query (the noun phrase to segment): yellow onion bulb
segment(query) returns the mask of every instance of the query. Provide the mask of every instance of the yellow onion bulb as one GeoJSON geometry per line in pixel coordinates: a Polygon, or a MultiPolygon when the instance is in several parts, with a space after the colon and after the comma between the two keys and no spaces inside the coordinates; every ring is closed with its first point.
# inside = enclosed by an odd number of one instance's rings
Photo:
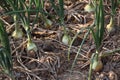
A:
{"type": "Polygon", "coordinates": [[[113,20],[112,16],[109,23],[106,27],[107,31],[110,32],[116,31],[115,30],[113,20]]]}
{"type": "Polygon", "coordinates": [[[94,60],[92,65],[92,69],[97,72],[100,72],[98,71],[102,70],[103,66],[103,64],[101,60],[95,61],[97,60],[94,60]]]}
{"type": "Polygon", "coordinates": [[[47,19],[46,18],[46,23],[45,21],[44,25],[46,28],[51,28],[53,22],[51,20],[47,19]]]}
{"type": "Polygon", "coordinates": [[[64,34],[62,38],[62,42],[66,45],[69,45],[71,41],[71,39],[69,35],[65,34],[64,34]]]}
{"type": "Polygon", "coordinates": [[[35,45],[36,44],[31,41],[28,41],[27,46],[27,50],[30,51],[32,50],[36,52],[37,50],[37,46],[35,45]]]}
{"type": "Polygon", "coordinates": [[[21,29],[19,29],[15,30],[12,34],[12,37],[17,38],[15,39],[22,38],[23,37],[23,33],[21,29]]]}
{"type": "Polygon", "coordinates": [[[91,3],[89,4],[87,4],[84,8],[84,9],[86,12],[90,12],[95,11],[95,8],[93,4],[91,3]]]}

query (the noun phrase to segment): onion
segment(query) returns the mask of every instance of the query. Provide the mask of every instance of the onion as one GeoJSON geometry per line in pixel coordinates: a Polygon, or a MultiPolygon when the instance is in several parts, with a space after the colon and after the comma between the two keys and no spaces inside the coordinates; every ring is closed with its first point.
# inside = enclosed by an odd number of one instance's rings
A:
{"type": "Polygon", "coordinates": [[[106,27],[107,31],[110,32],[116,31],[115,30],[113,20],[112,16],[109,23],[106,27]]]}
{"type": "Polygon", "coordinates": [[[93,61],[92,69],[97,72],[98,72],[103,68],[103,64],[101,60],[95,61],[97,60],[93,61]]]}
{"type": "Polygon", "coordinates": [[[95,11],[95,8],[93,4],[91,3],[89,4],[87,4],[84,8],[85,11],[90,12],[95,11]]]}
{"type": "Polygon", "coordinates": [[[69,45],[71,41],[71,37],[69,35],[65,34],[64,35],[62,38],[62,42],[67,45],[69,45]]]}
{"type": "Polygon", "coordinates": [[[44,24],[46,28],[50,28],[52,25],[52,21],[48,19],[46,19],[46,22],[44,24]]]}
{"type": "Polygon", "coordinates": [[[13,37],[17,39],[20,38],[24,37],[23,36],[23,33],[21,29],[16,29],[12,34],[13,37]]]}
{"type": "Polygon", "coordinates": [[[35,45],[36,44],[31,41],[28,41],[27,46],[27,50],[30,51],[32,50],[36,52],[37,50],[37,46],[35,45]]]}

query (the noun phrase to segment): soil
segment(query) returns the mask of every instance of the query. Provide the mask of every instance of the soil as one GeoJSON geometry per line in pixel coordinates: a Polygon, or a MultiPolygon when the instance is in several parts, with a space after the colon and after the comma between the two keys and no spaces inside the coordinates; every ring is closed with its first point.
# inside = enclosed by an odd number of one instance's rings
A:
{"type": "MultiPolygon", "coordinates": [[[[68,58],[69,46],[70,45],[66,45],[63,43],[61,41],[63,34],[63,29],[59,25],[54,19],[53,22],[52,27],[47,28],[43,26],[43,22],[39,21],[39,24],[35,24],[35,25],[32,29],[31,33],[33,42],[36,44],[38,49],[37,52],[31,51],[27,51],[26,48],[27,41],[26,40],[26,35],[21,39],[15,39],[11,36],[12,32],[15,28],[13,27],[8,26],[13,24],[12,20],[10,16],[5,17],[1,17],[10,25],[4,24],[8,27],[7,30],[9,37],[11,47],[13,64],[13,73],[15,77],[15,80],[87,80],[89,71],[90,58],[91,56],[95,51],[95,45],[91,33],[89,34],[87,38],[83,44],[81,51],[80,50],[78,57],[77,55],[78,51],[86,33],[87,33],[87,29],[83,28],[87,28],[87,27],[92,24],[94,18],[93,13],[88,13],[84,11],[84,7],[89,2],[86,0],[65,0],[65,7],[64,5],[65,11],[65,26],[67,27],[69,35],[70,35],[72,39],[78,31],[82,29],[84,30],[77,36],[70,50],[70,59],[68,58]],[[77,58],[74,64],[73,63],[76,56],[77,56],[77,58]]],[[[108,56],[102,57],[101,59],[103,63],[103,67],[101,71],[97,72],[93,71],[92,74],[92,80],[120,80],[120,51],[117,51],[108,56]]],[[[110,33],[109,34],[106,30],[104,36],[104,37],[100,52],[103,53],[107,51],[118,49],[120,44],[120,27],[119,29],[120,23],[120,7],[118,8],[117,9],[117,13],[115,17],[115,31],[110,33]]],[[[110,3],[106,0],[104,1],[105,11],[105,26],[109,23],[110,15],[110,3]]],[[[0,80],[9,80],[8,76],[2,73],[0,75],[0,80]]],[[[56,13],[52,12],[52,8],[46,3],[46,7],[49,12],[53,14],[55,14],[56,13]]]]}

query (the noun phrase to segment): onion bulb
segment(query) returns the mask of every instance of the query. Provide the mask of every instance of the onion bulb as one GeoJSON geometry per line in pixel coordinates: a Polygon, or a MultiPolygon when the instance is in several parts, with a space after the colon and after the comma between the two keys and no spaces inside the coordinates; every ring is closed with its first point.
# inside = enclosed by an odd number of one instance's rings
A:
{"type": "Polygon", "coordinates": [[[106,27],[106,28],[108,32],[112,32],[115,31],[113,20],[113,18],[112,16],[109,23],[106,27]]]}
{"type": "Polygon", "coordinates": [[[95,11],[95,8],[93,4],[91,3],[89,4],[87,4],[84,8],[85,11],[90,12],[95,11]]]}
{"type": "Polygon", "coordinates": [[[92,69],[97,72],[98,72],[103,68],[103,64],[100,58],[99,56],[98,58],[98,54],[95,54],[94,58],[93,59],[92,65],[92,69]]]}
{"type": "Polygon", "coordinates": [[[46,28],[51,28],[52,24],[52,21],[48,19],[46,19],[46,23],[45,21],[44,25],[46,28]]]}
{"type": "Polygon", "coordinates": [[[99,61],[94,61],[92,67],[93,70],[97,72],[98,72],[103,68],[103,64],[101,60],[97,60],[99,61]]]}
{"type": "Polygon", "coordinates": [[[22,38],[23,37],[23,33],[21,29],[17,29],[12,33],[12,37],[17,38],[15,39],[22,38]]]}
{"type": "Polygon", "coordinates": [[[33,42],[28,40],[27,46],[27,50],[30,51],[32,50],[36,52],[37,50],[37,46],[36,46],[34,42],[33,44],[33,42]]]}
{"type": "Polygon", "coordinates": [[[66,45],[69,45],[71,41],[71,37],[69,35],[65,34],[64,34],[62,38],[62,42],[66,45]]]}

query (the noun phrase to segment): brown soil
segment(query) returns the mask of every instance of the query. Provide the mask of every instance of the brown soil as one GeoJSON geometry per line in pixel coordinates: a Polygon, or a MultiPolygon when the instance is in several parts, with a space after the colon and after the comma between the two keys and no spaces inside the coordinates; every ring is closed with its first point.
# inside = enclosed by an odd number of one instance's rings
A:
{"type": "MultiPolygon", "coordinates": [[[[28,52],[26,49],[26,45],[27,41],[26,40],[26,36],[25,36],[21,39],[13,39],[11,36],[11,32],[13,31],[13,27],[11,28],[7,25],[9,29],[7,29],[7,30],[9,34],[11,48],[12,52],[13,64],[13,72],[16,80],[87,80],[88,76],[89,68],[89,63],[91,54],[95,52],[95,45],[92,37],[90,33],[87,39],[86,39],[78,56],[74,66],[72,67],[73,62],[77,53],[77,52],[85,34],[87,33],[87,30],[85,30],[80,34],[78,36],[75,40],[72,47],[70,51],[70,60],[68,60],[68,50],[69,46],[62,43],[61,39],[63,35],[63,29],[59,26],[55,20],[53,20],[53,24],[52,27],[46,29],[40,21],[40,23],[35,25],[31,33],[32,35],[33,43],[34,41],[38,48],[38,52],[30,51],[28,52]],[[71,66],[72,68],[72,70],[71,71],[71,66]]],[[[88,26],[92,24],[94,18],[93,13],[90,13],[84,12],[84,6],[89,2],[86,0],[75,0],[65,0],[65,24],[69,31],[69,35],[73,38],[77,31],[88,26]]],[[[102,58],[103,65],[103,69],[99,72],[94,72],[93,70],[92,76],[92,80],[120,80],[120,52],[118,51],[119,52],[114,52],[112,55],[108,56],[102,58]]],[[[116,30],[108,35],[107,31],[105,33],[103,42],[101,52],[112,50],[119,48],[120,42],[120,28],[117,26],[120,26],[120,8],[117,8],[117,13],[115,17],[115,22],[116,30]]],[[[106,1],[108,0],[105,0],[105,4],[104,2],[105,8],[105,27],[108,23],[110,18],[110,11],[109,2],[106,1]]],[[[2,74],[0,74],[0,80],[9,80],[6,75],[2,74]]],[[[5,19],[9,17],[10,16],[2,18],[11,25],[11,20],[5,19]]],[[[48,6],[46,2],[46,8],[49,8],[48,11],[51,11],[50,5],[49,4],[48,6]]],[[[52,12],[51,12],[51,13],[55,14],[52,12]]]]}

